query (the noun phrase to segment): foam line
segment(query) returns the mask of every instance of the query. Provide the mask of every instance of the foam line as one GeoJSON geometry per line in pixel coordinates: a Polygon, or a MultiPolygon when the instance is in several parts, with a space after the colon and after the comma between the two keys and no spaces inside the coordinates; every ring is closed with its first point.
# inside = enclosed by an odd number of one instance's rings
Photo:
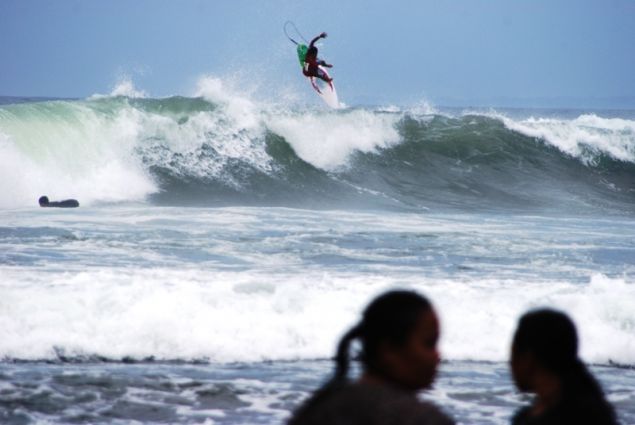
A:
{"type": "Polygon", "coordinates": [[[505,361],[509,353],[509,345],[517,317],[529,308],[547,306],[563,309],[573,316],[580,330],[582,356],[588,362],[635,364],[632,312],[635,308],[635,282],[595,274],[587,283],[505,281],[492,279],[461,281],[438,279],[422,280],[419,275],[388,277],[308,272],[304,275],[264,274],[257,272],[209,272],[198,270],[153,269],[149,270],[99,269],[53,274],[42,271],[4,268],[0,270],[3,275],[0,306],[0,357],[25,360],[54,359],[61,355],[73,358],[97,356],[119,360],[126,357],[189,360],[202,359],[224,362],[329,358],[340,335],[356,321],[363,306],[378,293],[394,286],[413,288],[427,294],[435,303],[442,320],[442,356],[451,360],[505,361]]]}

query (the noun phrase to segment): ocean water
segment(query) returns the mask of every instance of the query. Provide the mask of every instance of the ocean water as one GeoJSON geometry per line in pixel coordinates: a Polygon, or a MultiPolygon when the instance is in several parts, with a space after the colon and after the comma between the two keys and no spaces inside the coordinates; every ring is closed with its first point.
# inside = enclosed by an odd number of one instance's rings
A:
{"type": "Polygon", "coordinates": [[[424,394],[464,424],[504,424],[528,398],[514,390],[507,366],[510,339],[519,315],[532,307],[545,306],[566,310],[579,326],[582,356],[599,379],[625,424],[635,424],[635,111],[597,111],[437,109],[430,107],[355,107],[332,111],[319,107],[270,104],[229,92],[220,80],[209,79],[196,96],[159,99],[104,95],[80,100],[5,99],[0,108],[0,421],[7,423],[155,423],[280,424],[299,403],[328,377],[335,345],[372,297],[390,288],[411,288],[431,298],[441,318],[443,362],[434,388],[424,394]],[[54,200],[74,197],[82,203],[79,209],[41,209],[36,198],[45,194],[54,200]]]}

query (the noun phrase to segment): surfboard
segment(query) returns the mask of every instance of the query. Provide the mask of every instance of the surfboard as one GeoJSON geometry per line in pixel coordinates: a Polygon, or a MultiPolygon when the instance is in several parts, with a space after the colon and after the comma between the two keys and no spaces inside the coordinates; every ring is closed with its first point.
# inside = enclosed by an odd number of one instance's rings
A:
{"type": "MultiPolygon", "coordinates": [[[[328,106],[334,109],[338,109],[341,107],[340,105],[335,87],[332,81],[328,83],[318,78],[312,77],[309,79],[311,84],[313,88],[316,92],[328,106]]],[[[330,78],[330,76],[323,66],[319,66],[320,70],[330,78]]]]}

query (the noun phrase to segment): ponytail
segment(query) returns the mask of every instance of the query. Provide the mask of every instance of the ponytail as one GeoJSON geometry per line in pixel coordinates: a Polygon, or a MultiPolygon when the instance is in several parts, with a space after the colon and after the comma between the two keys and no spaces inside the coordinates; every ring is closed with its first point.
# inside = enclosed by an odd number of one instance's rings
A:
{"type": "Polygon", "coordinates": [[[579,408],[578,404],[582,400],[593,405],[592,418],[587,418],[594,423],[611,425],[618,424],[614,409],[606,399],[601,386],[581,360],[577,359],[571,368],[562,375],[563,385],[563,404],[573,411],[579,408]]]}
{"type": "Polygon", "coordinates": [[[333,377],[333,381],[338,382],[344,381],[346,379],[349,370],[350,362],[349,354],[351,342],[355,339],[360,338],[362,333],[362,325],[358,324],[352,328],[343,336],[338,345],[335,358],[336,366],[335,372],[333,377]]]}
{"type": "Polygon", "coordinates": [[[333,377],[327,382],[308,399],[298,410],[295,415],[295,421],[293,418],[289,423],[289,425],[297,424],[298,418],[301,418],[334,391],[346,384],[347,375],[349,370],[350,361],[349,354],[351,342],[355,339],[361,337],[362,324],[360,323],[352,328],[343,336],[338,345],[337,352],[335,357],[336,367],[333,377]]]}
{"type": "Polygon", "coordinates": [[[595,398],[599,398],[603,397],[603,392],[600,385],[591,374],[588,369],[580,359],[576,359],[572,366],[561,375],[565,389],[565,396],[577,394],[587,394],[591,395],[595,398]]]}

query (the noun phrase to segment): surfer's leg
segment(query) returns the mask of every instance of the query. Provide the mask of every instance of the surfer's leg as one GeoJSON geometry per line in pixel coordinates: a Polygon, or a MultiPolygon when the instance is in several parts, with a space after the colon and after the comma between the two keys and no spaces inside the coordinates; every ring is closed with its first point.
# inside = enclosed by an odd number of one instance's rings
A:
{"type": "Polygon", "coordinates": [[[322,70],[318,68],[317,75],[317,77],[330,84],[332,82],[332,78],[331,78],[322,70]]]}
{"type": "Polygon", "coordinates": [[[315,82],[315,77],[311,77],[310,80],[311,84],[316,91],[321,94],[322,93],[319,88],[315,82]]]}

